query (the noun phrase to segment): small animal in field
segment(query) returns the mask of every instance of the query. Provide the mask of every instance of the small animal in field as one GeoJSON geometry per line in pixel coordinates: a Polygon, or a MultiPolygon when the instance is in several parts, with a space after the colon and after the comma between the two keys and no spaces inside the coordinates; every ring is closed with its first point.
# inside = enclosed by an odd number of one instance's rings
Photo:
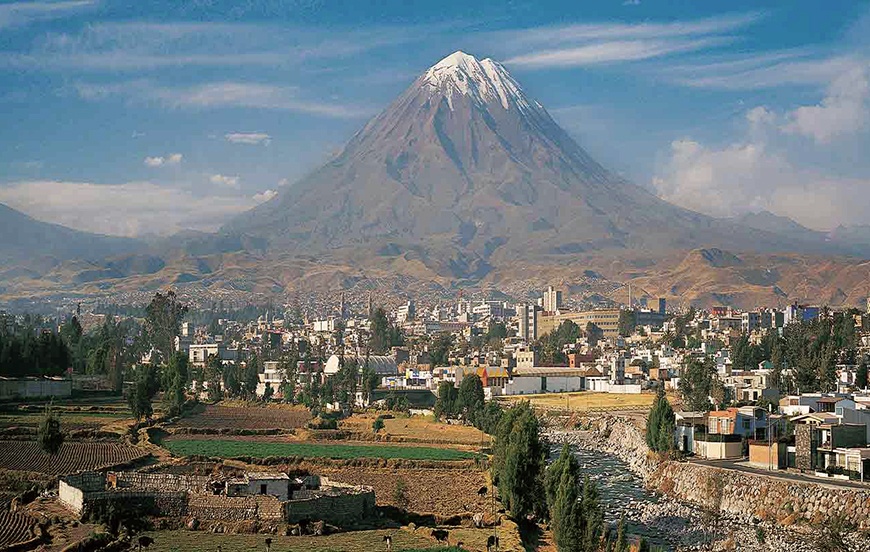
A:
{"type": "Polygon", "coordinates": [[[438,542],[443,542],[448,543],[449,532],[447,530],[439,529],[432,529],[431,536],[438,542]]]}
{"type": "Polygon", "coordinates": [[[493,550],[498,550],[499,546],[499,538],[494,535],[490,535],[487,540],[487,552],[491,552],[493,550]]]}
{"type": "Polygon", "coordinates": [[[266,552],[270,552],[272,543],[272,539],[270,538],[266,538],[265,541],[266,548],[266,552]]]}
{"type": "Polygon", "coordinates": [[[383,537],[383,541],[385,544],[386,549],[388,552],[392,550],[392,538],[390,535],[386,535],[383,537]]]}
{"type": "Polygon", "coordinates": [[[139,536],[138,539],[138,548],[140,552],[143,548],[147,548],[155,542],[151,537],[145,536],[139,536]]]}
{"type": "Polygon", "coordinates": [[[481,497],[485,496],[487,494],[488,490],[486,486],[483,486],[478,489],[477,494],[481,497]]]}

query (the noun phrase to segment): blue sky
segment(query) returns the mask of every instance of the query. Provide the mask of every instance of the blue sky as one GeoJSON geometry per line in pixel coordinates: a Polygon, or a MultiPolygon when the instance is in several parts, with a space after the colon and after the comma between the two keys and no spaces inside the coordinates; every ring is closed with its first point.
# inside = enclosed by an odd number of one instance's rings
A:
{"type": "Polygon", "coordinates": [[[201,0],[196,2],[85,0],[0,3],[0,200],[36,217],[82,229],[124,235],[168,234],[185,228],[212,230],[234,214],[254,206],[329,158],[357,130],[432,64],[457,49],[500,61],[578,141],[609,168],[679,204],[721,217],[766,209],[819,229],[870,222],[870,3],[849,1],[713,2],[658,0],[418,2],[201,0]]]}

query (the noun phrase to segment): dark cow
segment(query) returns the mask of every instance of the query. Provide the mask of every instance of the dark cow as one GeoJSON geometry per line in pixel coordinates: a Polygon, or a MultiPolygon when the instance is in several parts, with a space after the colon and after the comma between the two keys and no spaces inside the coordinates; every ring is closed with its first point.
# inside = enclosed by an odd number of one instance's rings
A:
{"type": "Polygon", "coordinates": [[[145,536],[139,536],[138,539],[138,547],[140,552],[143,548],[147,548],[152,545],[154,541],[151,537],[145,536]]]}
{"type": "Polygon", "coordinates": [[[490,535],[487,540],[487,544],[486,546],[487,552],[491,552],[493,549],[497,551],[499,547],[499,537],[492,535],[490,535]]]}
{"type": "Polygon", "coordinates": [[[477,494],[481,497],[485,496],[487,494],[488,490],[486,486],[484,486],[479,489],[478,488],[477,494]]]}
{"type": "Polygon", "coordinates": [[[392,543],[392,538],[390,535],[386,535],[382,538],[385,544],[386,549],[388,552],[391,551],[392,543]]]}
{"type": "Polygon", "coordinates": [[[431,536],[438,542],[443,542],[448,543],[449,532],[447,530],[439,529],[432,529],[431,536]]]}

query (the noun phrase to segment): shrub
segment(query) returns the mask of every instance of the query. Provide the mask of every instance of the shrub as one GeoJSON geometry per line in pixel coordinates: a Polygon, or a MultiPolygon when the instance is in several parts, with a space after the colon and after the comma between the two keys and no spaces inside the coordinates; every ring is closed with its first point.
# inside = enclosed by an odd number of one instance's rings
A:
{"type": "Polygon", "coordinates": [[[379,431],[385,427],[385,425],[382,417],[378,416],[374,421],[372,425],[372,429],[374,433],[378,433],[379,431]]]}

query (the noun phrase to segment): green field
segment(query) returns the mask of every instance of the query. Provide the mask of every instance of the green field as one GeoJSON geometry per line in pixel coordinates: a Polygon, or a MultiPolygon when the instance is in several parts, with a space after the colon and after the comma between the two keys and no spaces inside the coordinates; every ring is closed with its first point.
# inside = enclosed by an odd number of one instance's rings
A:
{"type": "Polygon", "coordinates": [[[232,458],[248,456],[260,458],[271,457],[299,457],[339,459],[372,458],[422,460],[462,460],[475,458],[475,453],[446,448],[384,445],[357,445],[242,441],[238,440],[181,440],[171,439],[164,442],[164,446],[177,456],[188,456],[195,455],[211,457],[232,458]]]}

